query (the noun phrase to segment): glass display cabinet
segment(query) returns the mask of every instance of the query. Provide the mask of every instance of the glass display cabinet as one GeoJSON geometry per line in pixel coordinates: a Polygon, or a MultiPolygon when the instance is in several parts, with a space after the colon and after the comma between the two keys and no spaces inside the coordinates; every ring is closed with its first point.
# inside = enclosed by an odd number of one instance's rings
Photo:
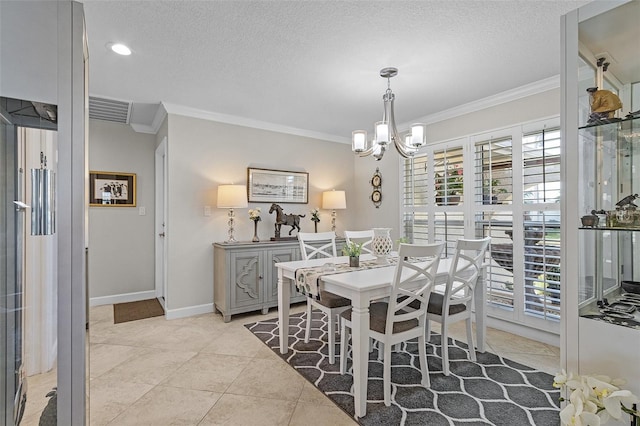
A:
{"type": "Polygon", "coordinates": [[[579,205],[584,214],[579,225],[580,271],[578,296],[580,317],[640,330],[640,243],[640,196],[640,117],[629,117],[619,121],[579,127],[578,138],[580,156],[579,169],[579,205]]]}
{"type": "MultiPolygon", "coordinates": [[[[561,340],[561,368],[571,373],[583,375],[604,375],[625,380],[624,389],[640,395],[640,297],[633,296],[634,283],[640,281],[640,206],[640,161],[640,57],[637,53],[640,40],[640,1],[592,1],[562,17],[561,128],[562,199],[561,304],[562,329],[561,340]],[[615,105],[612,116],[595,117],[595,90],[604,90],[617,95],[622,106],[615,105]]],[[[629,426],[631,420],[627,417],[607,425],[629,426]]]]}

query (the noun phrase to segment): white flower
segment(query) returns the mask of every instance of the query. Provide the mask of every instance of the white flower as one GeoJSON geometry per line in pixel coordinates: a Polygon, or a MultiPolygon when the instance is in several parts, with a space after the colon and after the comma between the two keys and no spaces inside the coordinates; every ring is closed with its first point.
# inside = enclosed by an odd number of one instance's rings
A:
{"type": "Polygon", "coordinates": [[[261,220],[260,216],[261,210],[260,208],[255,208],[257,209],[249,209],[248,213],[251,220],[257,221],[261,220]]]}
{"type": "Polygon", "coordinates": [[[560,413],[561,425],[588,426],[598,426],[606,424],[612,418],[619,420],[624,412],[634,416],[640,416],[639,412],[632,409],[633,404],[637,404],[640,400],[628,390],[622,390],[618,386],[626,382],[621,379],[612,379],[603,375],[583,376],[568,374],[563,370],[554,377],[553,386],[571,391],[568,403],[560,413]]]}
{"type": "Polygon", "coordinates": [[[568,376],[565,370],[564,369],[560,371],[562,372],[557,373],[555,377],[554,378],[553,387],[559,388],[565,385],[567,381],[572,379],[572,374],[568,376]]]}
{"type": "Polygon", "coordinates": [[[638,397],[637,397],[627,390],[618,390],[613,392],[607,396],[603,400],[603,404],[606,411],[612,417],[619,420],[622,414],[622,404],[626,407],[632,407],[633,404],[637,404],[639,401],[638,397]]]}
{"type": "Polygon", "coordinates": [[[319,208],[316,208],[310,211],[311,216],[311,220],[319,222],[319,208]]]}

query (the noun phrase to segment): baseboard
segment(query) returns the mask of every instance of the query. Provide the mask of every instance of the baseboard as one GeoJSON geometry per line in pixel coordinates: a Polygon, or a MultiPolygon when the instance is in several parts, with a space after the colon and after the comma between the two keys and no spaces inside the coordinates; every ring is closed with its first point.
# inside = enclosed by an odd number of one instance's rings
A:
{"type": "Polygon", "coordinates": [[[121,303],[125,303],[156,298],[156,294],[155,290],[149,290],[140,292],[120,294],[116,295],[90,298],[90,306],[96,306],[112,304],[121,303]]]}
{"type": "Polygon", "coordinates": [[[560,347],[560,338],[559,334],[538,329],[513,322],[493,317],[487,317],[487,326],[524,337],[533,340],[555,346],[560,347]]]}
{"type": "Polygon", "coordinates": [[[175,309],[165,309],[165,318],[168,320],[181,318],[193,316],[208,313],[214,312],[214,305],[215,304],[211,303],[206,304],[175,309]]]}

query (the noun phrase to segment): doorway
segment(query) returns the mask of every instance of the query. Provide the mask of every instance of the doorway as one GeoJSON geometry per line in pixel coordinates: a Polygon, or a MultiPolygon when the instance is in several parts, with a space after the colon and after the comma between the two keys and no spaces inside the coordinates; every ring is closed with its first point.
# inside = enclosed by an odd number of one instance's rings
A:
{"type": "Polygon", "coordinates": [[[167,246],[167,229],[166,225],[167,197],[167,137],[165,136],[155,151],[155,288],[156,296],[163,306],[166,316],[168,308],[167,293],[167,272],[166,268],[167,246]]]}

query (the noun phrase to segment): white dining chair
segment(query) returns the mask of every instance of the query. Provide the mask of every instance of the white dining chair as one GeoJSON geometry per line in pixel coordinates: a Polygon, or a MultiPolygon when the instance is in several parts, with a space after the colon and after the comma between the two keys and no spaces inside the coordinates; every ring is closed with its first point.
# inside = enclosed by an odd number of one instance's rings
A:
{"type": "Polygon", "coordinates": [[[365,253],[374,254],[371,248],[371,244],[373,239],[374,233],[372,229],[368,230],[358,231],[344,231],[346,242],[348,244],[351,242],[362,243],[362,252],[365,253]]]}
{"type": "MultiPolygon", "coordinates": [[[[373,302],[369,309],[370,321],[369,337],[379,342],[383,348],[383,384],[385,405],[390,407],[391,389],[391,354],[392,346],[417,337],[422,382],[423,387],[430,387],[430,382],[426,354],[426,313],[429,297],[433,289],[438,266],[444,243],[428,245],[418,245],[400,244],[398,256],[398,264],[395,270],[389,302],[373,302]],[[414,304],[418,309],[406,309],[409,304],[414,304]],[[419,262],[414,263],[415,258],[420,258],[419,262]]],[[[352,326],[351,319],[352,311],[349,309],[340,314],[341,328],[341,339],[340,368],[341,375],[346,373],[347,343],[352,326]]]]}
{"type": "MultiPolygon", "coordinates": [[[[320,301],[312,297],[307,297],[306,321],[305,336],[305,343],[309,342],[310,337],[312,313],[314,307],[327,315],[328,325],[327,329],[328,339],[329,364],[335,364],[335,342],[336,330],[338,326],[338,315],[345,310],[350,308],[351,302],[349,299],[339,296],[333,293],[320,290],[320,301]]],[[[329,258],[337,256],[336,245],[335,241],[336,237],[335,232],[309,233],[299,232],[298,235],[302,259],[305,260],[324,257],[329,258]]]]}
{"type": "MultiPolygon", "coordinates": [[[[433,320],[441,324],[441,353],[443,374],[450,375],[449,365],[448,328],[451,324],[466,319],[467,340],[470,359],[476,362],[475,345],[474,347],[472,325],[474,314],[472,310],[474,303],[475,286],[482,267],[491,238],[487,237],[483,239],[459,239],[456,244],[455,253],[450,268],[444,294],[433,292],[428,302],[427,317],[429,321],[433,320]]],[[[430,327],[428,321],[427,328],[427,339],[430,340],[430,327]]]]}

